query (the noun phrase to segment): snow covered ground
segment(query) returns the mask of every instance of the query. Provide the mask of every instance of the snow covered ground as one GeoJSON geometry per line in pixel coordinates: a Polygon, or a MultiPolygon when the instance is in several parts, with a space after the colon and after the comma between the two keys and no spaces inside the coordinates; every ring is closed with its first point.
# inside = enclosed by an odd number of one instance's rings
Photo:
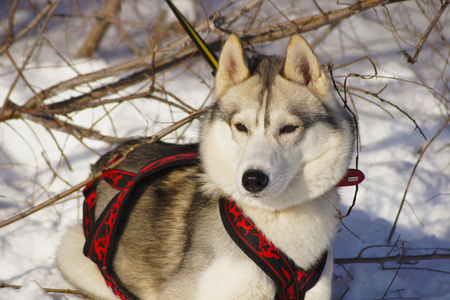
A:
{"type": "MultiPolygon", "coordinates": [[[[422,11],[414,0],[369,11],[341,22],[315,49],[322,63],[331,62],[335,67],[370,54],[378,75],[367,59],[332,72],[339,83],[349,74],[365,75],[348,77],[348,86],[361,97],[349,95],[350,105],[357,114],[360,131],[359,168],[366,174],[366,180],[360,185],[355,206],[349,216],[344,219],[334,243],[335,258],[429,255],[436,253],[450,256],[450,128],[449,124],[434,138],[449,117],[449,89],[450,69],[448,65],[450,33],[448,9],[440,19],[440,32],[432,31],[415,65],[408,65],[400,51],[404,49],[411,54],[440,5],[438,1],[419,2],[422,11]],[[407,188],[405,202],[390,244],[388,237],[407,188]],[[416,122],[427,139],[421,134],[412,120],[416,122]],[[369,95],[366,91],[377,94],[379,98],[369,95]]],[[[29,120],[19,119],[0,123],[0,221],[29,207],[40,203],[85,180],[89,173],[89,165],[109,148],[105,143],[84,139],[82,143],[70,136],[56,131],[50,132],[29,120]]],[[[19,285],[20,289],[0,287],[0,299],[79,299],[81,296],[47,292],[43,288],[69,289],[70,285],[61,277],[54,260],[55,250],[66,227],[80,219],[82,201],[81,194],[77,193],[48,208],[0,229],[0,284],[19,285]]],[[[450,299],[450,259],[376,263],[355,263],[335,265],[334,299],[450,299]]],[[[88,127],[96,122],[95,129],[107,135],[122,137],[150,135],[187,115],[153,100],[139,99],[115,108],[115,104],[96,109],[88,109],[72,115],[72,123],[88,127]],[[110,114],[104,118],[106,109],[110,114]]],[[[49,44],[43,43],[27,65],[24,75],[29,85],[39,91],[66,79],[110,66],[125,60],[129,54],[79,61],[68,59],[70,66],[59,57],[49,44]]],[[[158,78],[158,83],[196,109],[209,97],[212,80],[208,66],[200,60],[194,60],[189,67],[177,67],[158,78]]],[[[11,89],[17,75],[10,59],[4,54],[0,56],[0,102],[8,98],[20,106],[34,94],[22,79],[11,89]]],[[[70,35],[64,22],[55,23],[48,32],[49,43],[70,58],[83,35],[70,35]]],[[[131,7],[135,4],[143,15],[156,16],[164,9],[164,3],[156,2],[152,10],[141,1],[125,1],[121,17],[130,19],[134,11],[131,7]]],[[[185,133],[183,128],[165,139],[174,142],[183,134],[183,141],[196,141],[201,122],[195,121],[185,133]]],[[[19,66],[23,63],[31,38],[15,43],[11,54],[19,66]]],[[[287,41],[283,40],[255,47],[256,52],[283,54],[287,41]]],[[[342,211],[344,215],[353,200],[354,188],[342,188],[342,211]]],[[[286,16],[295,19],[300,8],[281,0],[277,7],[286,11],[286,16]]],[[[195,15],[190,9],[190,2],[174,1],[189,16],[195,15]]],[[[304,35],[311,43],[326,29],[321,29],[304,35]]],[[[30,18],[29,11],[18,11],[16,18],[24,22],[30,18]]],[[[313,1],[301,1],[304,10],[314,11],[313,1]]],[[[101,45],[103,51],[119,46],[112,42],[101,45]]],[[[221,4],[219,0],[206,7],[210,13],[221,4]]],[[[3,11],[0,22],[6,27],[8,11],[3,11]]],[[[318,1],[324,10],[329,10],[325,1],[318,1]]],[[[60,12],[66,12],[68,4],[61,4],[60,12]]],[[[59,99],[66,99],[73,94],[58,95],[59,99]]],[[[43,7],[47,1],[36,1],[43,7]]],[[[73,24],[81,27],[82,20],[73,24]]],[[[330,8],[342,7],[330,4],[330,8]]],[[[263,6],[269,11],[270,5],[263,6]]]]}

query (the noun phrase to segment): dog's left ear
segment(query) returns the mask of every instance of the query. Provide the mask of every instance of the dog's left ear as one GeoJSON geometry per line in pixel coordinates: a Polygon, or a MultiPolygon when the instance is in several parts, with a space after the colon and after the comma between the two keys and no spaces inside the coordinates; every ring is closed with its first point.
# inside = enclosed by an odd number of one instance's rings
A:
{"type": "Polygon", "coordinates": [[[250,72],[247,66],[243,47],[237,35],[233,34],[227,39],[224,45],[221,52],[217,71],[216,76],[215,85],[215,89],[216,95],[222,95],[227,88],[242,81],[250,76],[250,72]]]}
{"type": "Polygon", "coordinates": [[[306,41],[299,35],[296,35],[291,38],[287,48],[284,70],[284,77],[290,80],[292,80],[300,84],[310,87],[320,95],[324,96],[328,94],[329,82],[318,59],[306,41]]]}

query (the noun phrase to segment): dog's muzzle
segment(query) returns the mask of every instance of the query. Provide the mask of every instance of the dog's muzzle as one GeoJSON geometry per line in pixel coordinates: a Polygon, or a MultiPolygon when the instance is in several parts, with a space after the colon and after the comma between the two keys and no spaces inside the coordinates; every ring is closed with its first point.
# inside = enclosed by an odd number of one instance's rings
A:
{"type": "Polygon", "coordinates": [[[262,191],[268,184],[269,182],[269,178],[266,174],[261,171],[257,170],[249,170],[244,173],[242,177],[242,184],[245,189],[250,192],[255,193],[262,191]]]}

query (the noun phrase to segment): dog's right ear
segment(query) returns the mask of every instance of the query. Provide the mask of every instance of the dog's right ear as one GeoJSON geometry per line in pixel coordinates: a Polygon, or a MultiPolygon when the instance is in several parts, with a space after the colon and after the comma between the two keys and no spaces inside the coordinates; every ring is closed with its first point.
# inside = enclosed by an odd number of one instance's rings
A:
{"type": "Polygon", "coordinates": [[[222,95],[227,88],[242,81],[250,76],[250,72],[247,66],[243,47],[237,35],[233,34],[227,39],[224,45],[221,52],[215,81],[215,87],[216,95],[222,95]]]}

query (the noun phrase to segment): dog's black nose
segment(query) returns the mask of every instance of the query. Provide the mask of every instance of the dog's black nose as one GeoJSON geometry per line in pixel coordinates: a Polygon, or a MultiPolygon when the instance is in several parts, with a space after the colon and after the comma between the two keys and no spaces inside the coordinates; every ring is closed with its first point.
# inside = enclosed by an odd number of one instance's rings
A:
{"type": "Polygon", "coordinates": [[[249,170],[244,173],[242,179],[242,184],[245,189],[253,193],[261,191],[268,185],[269,179],[267,175],[262,172],[258,170],[249,170]]]}

